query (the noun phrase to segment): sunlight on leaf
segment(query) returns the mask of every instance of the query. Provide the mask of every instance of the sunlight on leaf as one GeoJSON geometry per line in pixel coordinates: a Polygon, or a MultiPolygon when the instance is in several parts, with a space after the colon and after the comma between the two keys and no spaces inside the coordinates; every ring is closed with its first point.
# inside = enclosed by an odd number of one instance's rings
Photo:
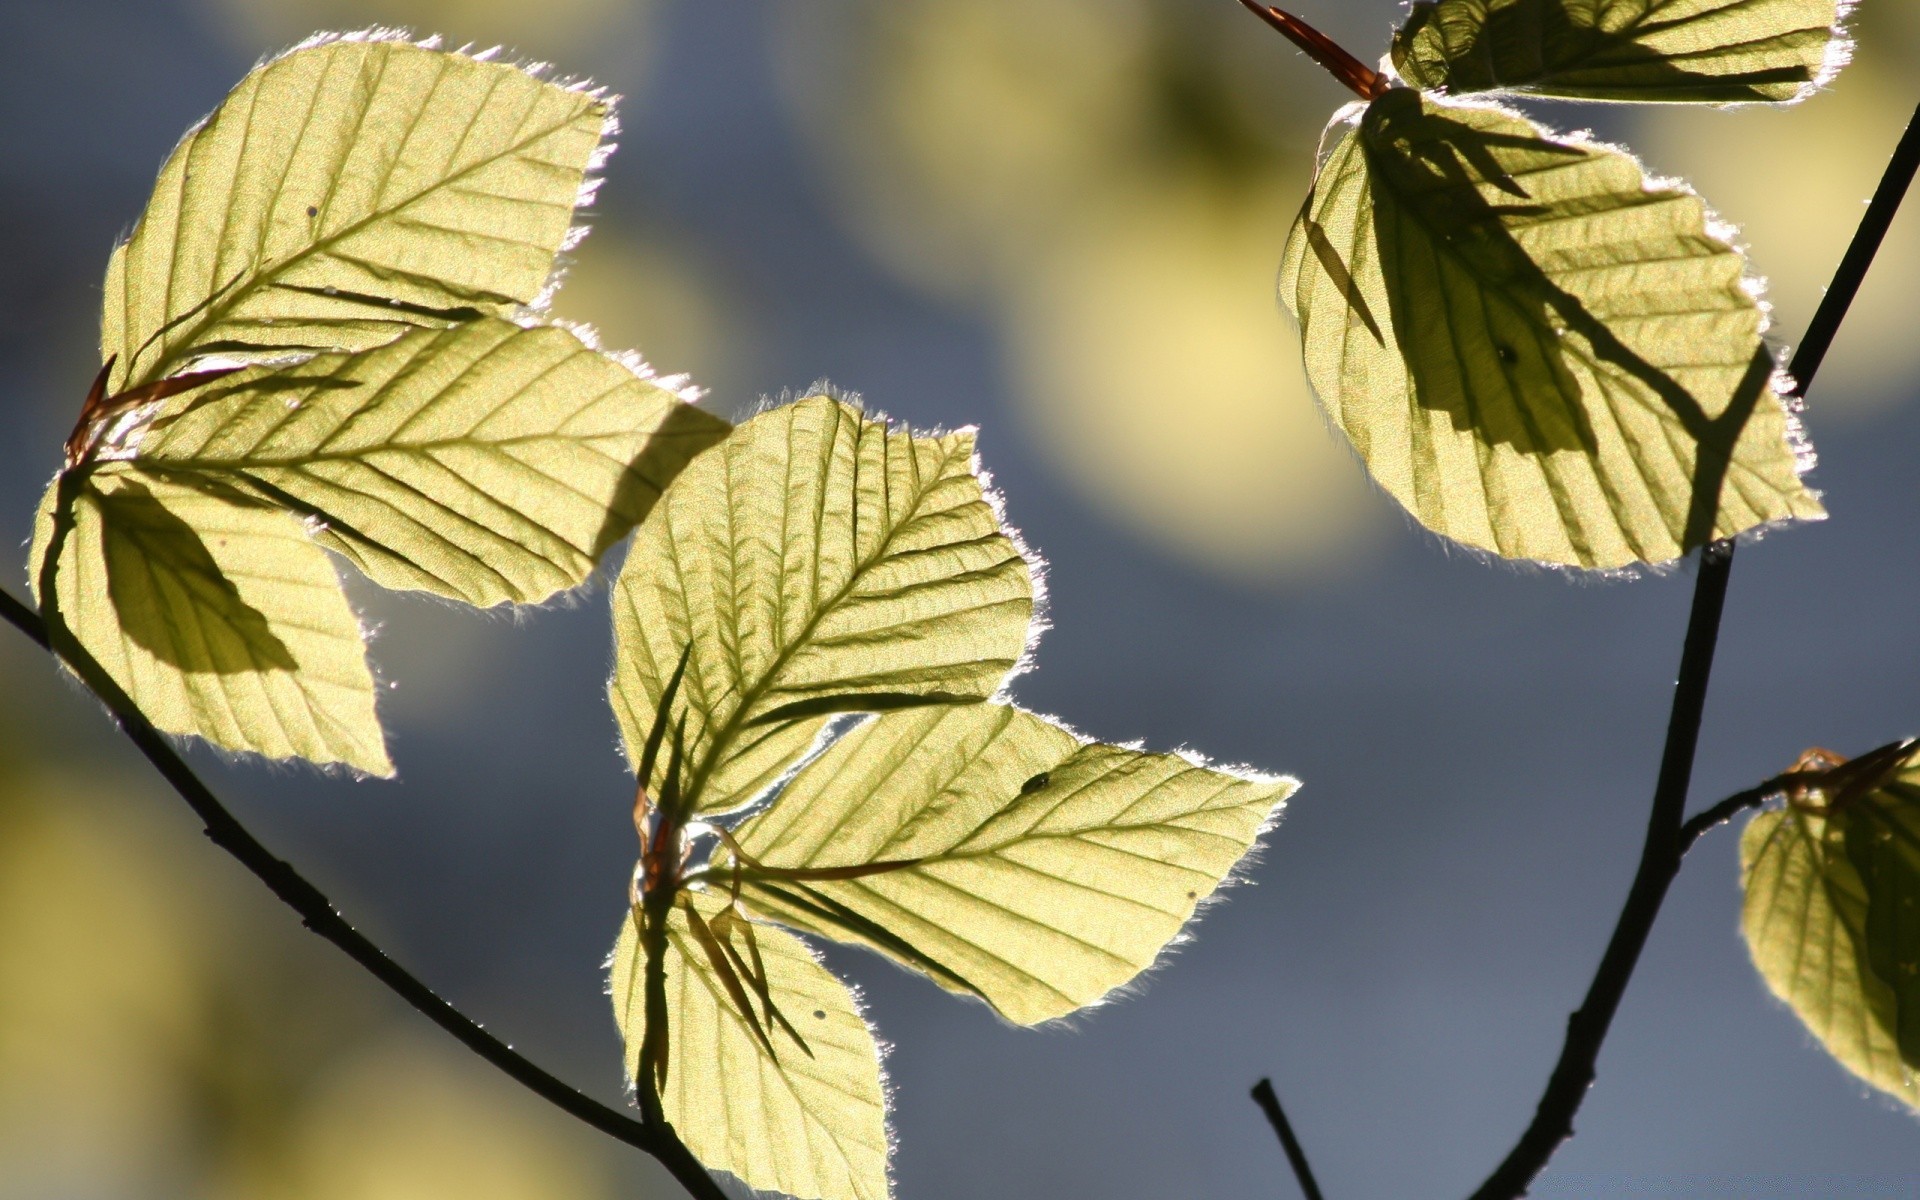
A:
{"type": "Polygon", "coordinates": [[[171,375],[195,356],[263,357],[290,351],[357,350],[384,343],[410,325],[445,326],[483,314],[506,315],[539,299],[572,227],[574,208],[611,118],[607,102],[589,93],[548,83],[518,68],[388,40],[348,38],[306,46],[257,68],[168,158],[141,221],[110,262],[103,302],[102,357],[117,357],[112,391],[171,375]]]}
{"type": "Polygon", "coordinates": [[[1377,481],[1435,533],[1505,556],[1595,569],[1668,561],[1705,542],[1774,522],[1824,513],[1803,483],[1768,349],[1761,342],[1764,314],[1743,278],[1744,259],[1712,226],[1700,198],[1676,185],[1650,186],[1626,154],[1578,139],[1557,139],[1506,110],[1453,106],[1399,88],[1334,123],[1352,122],[1328,156],[1286,250],[1280,293],[1301,324],[1309,377],[1332,419],[1346,432],[1377,481]]]}
{"type": "MultiPolygon", "coordinates": [[[[664,1114],[694,1154],[707,1166],[731,1173],[751,1187],[809,1200],[885,1200],[889,1193],[885,1099],[878,1049],[854,996],[795,936],[768,925],[755,925],[736,936],[743,967],[759,964],[766,986],[744,1013],[692,931],[688,908],[705,923],[717,920],[728,906],[714,895],[690,895],[668,917],[667,993],[670,1016],[667,1084],[661,1094],[664,1114]],[[778,1012],[786,1025],[768,1018],[778,1012]]],[[[645,959],[631,914],[624,922],[610,963],[613,1010],[626,1041],[628,1078],[637,1077],[646,1024],[642,985],[645,959]]]]}
{"type": "MultiPolygon", "coordinates": [[[[1920,44],[1920,5],[1864,9],[1860,55],[1817,101],[1784,110],[1752,106],[1729,112],[1690,106],[1658,106],[1634,110],[1633,140],[1652,167],[1680,171],[1739,230],[1752,264],[1766,274],[1774,336],[1796,343],[1806,330],[1911,111],[1886,99],[1900,92],[1911,69],[1911,45],[1920,44]],[[1783,145],[1794,146],[1794,170],[1780,170],[1776,151],[1783,145]]],[[[1809,417],[1825,435],[1843,422],[1873,418],[1920,393],[1920,338],[1913,337],[1913,285],[1920,272],[1920,217],[1909,204],[1896,220],[1843,324],[1809,399],[1809,417]]]]}
{"type": "Polygon", "coordinates": [[[1414,87],[1456,94],[1510,89],[1587,100],[1714,103],[1791,102],[1812,93],[1845,62],[1849,47],[1839,26],[1846,5],[1837,0],[1487,0],[1419,0],[1394,38],[1392,57],[1395,68],[1414,87]]]}
{"type": "MultiPolygon", "coordinates": [[[[197,736],[224,748],[349,767],[374,775],[391,775],[361,633],[330,561],[291,514],[234,496],[214,493],[111,465],[79,480],[57,572],[58,612],[71,634],[159,730],[197,736]]],[[[57,482],[47,493],[36,526],[32,560],[36,599],[48,607],[38,585],[56,530],[57,482]]]]}
{"type": "Polygon", "coordinates": [[[1743,834],[1741,850],[1744,899],[1742,927],[1756,966],[1770,988],[1843,1066],[1874,1086],[1920,1109],[1920,903],[1920,765],[1906,765],[1886,783],[1837,803],[1791,802],[1784,808],[1755,815],[1743,834]]]}
{"type": "Polygon", "coordinates": [[[861,941],[953,989],[975,993],[1017,1024],[1055,1019],[1097,1001],[1147,968],[1240,861],[1298,783],[1292,779],[1237,775],[1204,768],[1187,758],[1091,743],[1041,716],[995,704],[882,715],[848,733],[795,777],[768,811],[743,823],[737,832],[747,886],[746,902],[774,919],[834,938],[861,941]],[[835,879],[832,871],[873,863],[901,863],[899,868],[835,879]]]}
{"type": "Polygon", "coordinates": [[[1034,601],[1028,563],[1001,525],[975,471],[972,431],[918,438],[839,400],[816,396],[754,417],[678,477],[634,540],[613,599],[616,663],[610,693],[630,757],[637,765],[662,690],[686,646],[693,647],[681,700],[688,717],[688,794],[697,812],[733,809],[747,802],[791,764],[834,713],[979,701],[993,694],[1024,653],[1034,601]]]}
{"type": "Polygon", "coordinates": [[[579,584],[650,509],[669,478],[728,429],[632,360],[602,353],[573,331],[530,323],[545,298],[612,125],[609,100],[514,67],[373,34],[317,38],[253,71],[165,163],[145,215],[110,262],[101,329],[104,365],[68,445],[68,470],[48,493],[33,553],[36,590],[56,535],[59,604],[49,612],[161,729],[279,758],[295,756],[390,775],[360,633],[323,547],[339,552],[384,587],[423,590],[478,606],[537,602],[579,584]]]}
{"type": "Polygon", "coordinates": [[[721,438],[729,427],[561,329],[483,319],[446,330],[415,330],[389,345],[358,355],[323,355],[286,370],[254,368],[165,410],[138,446],[138,461],[231,483],[322,522],[321,538],[384,587],[421,589],[476,605],[537,602],[583,582],[600,556],[644,517],[662,488],[695,453],[721,438]]]}

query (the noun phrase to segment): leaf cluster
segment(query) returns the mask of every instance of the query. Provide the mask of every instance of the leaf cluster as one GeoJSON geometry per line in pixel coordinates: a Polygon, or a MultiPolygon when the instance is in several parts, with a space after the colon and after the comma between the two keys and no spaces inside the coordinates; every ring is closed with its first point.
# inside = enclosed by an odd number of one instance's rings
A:
{"type": "Polygon", "coordinates": [[[536,603],[577,584],[648,510],[667,480],[727,428],[645,370],[538,316],[614,122],[610,98],[508,65],[378,36],[320,38],[258,68],[167,158],[144,216],[110,259],[102,310],[101,369],[37,519],[30,579],[64,658],[127,696],[158,728],[236,750],[391,774],[361,631],[325,552],[336,552],[377,583],[478,606],[536,603]]]}
{"type": "Polygon", "coordinates": [[[1410,88],[1328,58],[1367,100],[1335,114],[1313,187],[1290,236],[1281,273],[1280,296],[1300,324],[1310,382],[1377,482],[1428,529],[1479,551],[1555,565],[1606,570],[1669,562],[1708,542],[1825,512],[1799,476],[1812,462],[1785,379],[1764,340],[1766,312],[1741,253],[1690,188],[1647,177],[1628,153],[1581,136],[1561,136],[1514,110],[1468,97],[1505,92],[1599,101],[1788,103],[1810,94],[1846,58],[1837,0],[1441,0],[1416,4],[1393,42],[1392,64],[1410,88]]]}
{"type": "Polygon", "coordinates": [[[613,125],[609,98],[508,65],[379,36],[319,38],[257,68],[168,158],[145,214],[108,266],[100,366],[37,518],[30,571],[54,649],[110,706],[227,749],[391,774],[363,637],[331,558],[381,584],[478,607],[535,603],[582,583],[605,553],[639,527],[612,596],[616,667],[609,695],[635,771],[639,858],[610,972],[614,1005],[648,1126],[754,1187],[831,1200],[885,1197],[889,1146],[878,1048],[854,997],[797,935],[859,943],[1028,1025],[1092,1005],[1145,970],[1247,854],[1296,783],[1087,739],[1003,695],[1033,640],[1038,563],[1006,526],[978,468],[971,429],[922,437],[826,395],[774,408],[734,429],[688,404],[687,392],[540,315],[613,125]]]}
{"type": "Polygon", "coordinates": [[[853,997],[788,930],[864,946],[1023,1025],[1053,1020],[1095,1003],[1145,970],[1247,853],[1296,784],[1090,740],[999,695],[1032,636],[1034,563],[999,515],[977,472],[971,431],[919,438],[842,401],[820,395],[758,415],[675,479],[636,538],[615,590],[616,665],[610,695],[642,788],[635,809],[645,853],[611,962],[614,1010],[627,1039],[629,1072],[702,1160],[758,1188],[833,1200],[887,1195],[885,1103],[877,1050],[853,997]],[[837,715],[870,714],[848,730],[833,729],[837,715]]]}

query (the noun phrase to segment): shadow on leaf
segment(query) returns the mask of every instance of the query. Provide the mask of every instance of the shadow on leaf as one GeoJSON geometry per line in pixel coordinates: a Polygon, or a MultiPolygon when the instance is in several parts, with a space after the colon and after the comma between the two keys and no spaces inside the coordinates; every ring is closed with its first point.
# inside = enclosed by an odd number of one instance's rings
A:
{"type": "Polygon", "coordinates": [[[126,479],[113,492],[95,494],[101,513],[109,595],[126,636],[167,664],[189,673],[236,674],[272,670],[298,670],[298,663],[262,614],[247,603],[213,557],[199,533],[140,484],[126,479]]]}
{"type": "Polygon", "coordinates": [[[603,522],[594,539],[591,554],[597,560],[645,519],[666,486],[694,456],[723,439],[732,429],[727,422],[691,404],[675,404],[622,475],[603,522]]]}
{"type": "Polygon", "coordinates": [[[1737,442],[1772,378],[1773,360],[1757,336],[1751,361],[1719,412],[1712,415],[1686,387],[1628,345],[1578,297],[1559,285],[1514,237],[1507,220],[1547,214],[1499,159],[1498,150],[1572,158],[1590,153],[1580,146],[1484,131],[1433,110],[1412,90],[1398,89],[1375,102],[1365,115],[1362,141],[1369,159],[1375,228],[1381,259],[1399,266],[1387,272],[1387,291],[1394,332],[1421,406],[1447,413],[1454,428],[1535,456],[1564,450],[1594,455],[1598,450],[1573,364],[1593,373],[1609,370],[1659,398],[1696,443],[1692,494],[1680,544],[1687,549],[1712,540],[1721,493],[1737,442]],[[1485,182],[1523,203],[1492,204],[1476,185],[1485,182]],[[1487,337],[1462,336],[1462,317],[1478,320],[1487,337]],[[1470,287],[1448,286],[1448,274],[1467,276],[1470,287]],[[1575,354],[1591,357],[1588,363],[1569,363],[1575,354]]]}
{"type": "MultiPolygon", "coordinates": [[[[1572,6],[1564,0],[1516,0],[1494,9],[1490,0],[1445,0],[1415,5],[1393,45],[1394,64],[1413,84],[1456,95],[1509,89],[1622,101],[1728,103],[1776,102],[1793,98],[1812,82],[1832,33],[1826,27],[1786,30],[1763,39],[1762,47],[1780,58],[1799,59],[1789,65],[1720,73],[1685,70],[1674,59],[1634,39],[1649,33],[1643,20],[1613,30],[1601,29],[1596,22],[1614,16],[1602,6],[1572,6]]],[[[1752,44],[1727,48],[1727,57],[1757,52],[1752,44]]],[[[1651,18],[1657,5],[1647,0],[1642,4],[1651,18]]]]}

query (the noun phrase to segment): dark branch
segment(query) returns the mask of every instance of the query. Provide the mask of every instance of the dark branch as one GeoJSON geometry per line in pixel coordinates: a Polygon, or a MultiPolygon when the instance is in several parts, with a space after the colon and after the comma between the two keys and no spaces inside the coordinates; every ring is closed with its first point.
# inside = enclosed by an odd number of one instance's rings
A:
{"type": "Polygon", "coordinates": [[[1679,850],[1682,855],[1688,852],[1699,837],[1711,829],[1729,821],[1743,811],[1759,806],[1771,797],[1781,794],[1792,780],[1790,775],[1775,777],[1760,785],[1735,794],[1688,819],[1681,829],[1679,850]]]}
{"type": "MultiPolygon", "coordinates": [[[[1473,1200],[1513,1200],[1522,1196],[1562,1142],[1573,1134],[1573,1119],[1595,1077],[1595,1064],[1611,1021],[1684,853],[1701,831],[1765,797],[1761,789],[1739,794],[1683,823],[1684,808],[1734,549],[1732,541],[1721,541],[1704,548],[1641,862],[1612,936],[1581,1007],[1570,1016],[1562,1051],[1531,1122],[1509,1154],[1473,1195],[1473,1200]]],[[[1920,164],[1920,112],[1917,108],[1788,370],[1796,379],[1792,395],[1804,397],[1872,262],[1920,164]]]]}
{"type": "Polygon", "coordinates": [[[1303,1149],[1289,1123],[1269,1079],[1263,1078],[1253,1088],[1251,1092],[1253,1098],[1263,1111],[1278,1137],[1306,1200],[1324,1200],[1307,1160],[1303,1149]]]}
{"type": "MultiPolygon", "coordinates": [[[[337,946],[396,995],[508,1076],[568,1114],[621,1141],[654,1156],[697,1200],[727,1200],[726,1194],[665,1122],[643,1124],[589,1097],[519,1054],[435,993],[354,928],[335,909],[324,894],[286,862],[273,856],[221,803],[117,685],[95,663],[80,663],[75,670],[106,706],[112,719],[199,817],[210,840],[237,859],[300,916],[305,927],[337,946]]],[[[51,646],[46,625],[39,614],[4,589],[0,589],[0,616],[44,648],[51,646]]]]}

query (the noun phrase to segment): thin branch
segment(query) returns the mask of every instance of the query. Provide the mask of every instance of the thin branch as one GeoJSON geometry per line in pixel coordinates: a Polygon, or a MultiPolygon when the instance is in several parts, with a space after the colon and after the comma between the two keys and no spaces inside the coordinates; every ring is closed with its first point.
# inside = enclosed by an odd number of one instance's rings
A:
{"type": "MultiPolygon", "coordinates": [[[[1720,541],[1703,549],[1661,765],[1639,867],[1614,931],[1581,1007],[1570,1016],[1563,1048],[1529,1126],[1500,1165],[1473,1194],[1472,1200],[1513,1200],[1522,1196],[1562,1142],[1573,1134],[1573,1119],[1595,1077],[1595,1064],[1612,1019],[1686,849],[1700,832],[1760,798],[1744,792],[1684,823],[1683,814],[1734,549],[1731,541],[1720,541]]],[[[1792,395],[1804,396],[1872,262],[1920,164],[1920,112],[1917,108],[1788,370],[1796,379],[1792,395]]]]}
{"type": "Polygon", "coordinates": [[[1680,854],[1688,853],[1698,838],[1708,831],[1731,820],[1741,812],[1759,806],[1772,797],[1783,793],[1792,781],[1792,774],[1774,777],[1760,785],[1735,794],[1702,811],[1686,821],[1680,832],[1680,854]]]}
{"type": "Polygon", "coordinates": [[[1263,1111],[1278,1137],[1306,1200],[1324,1200],[1301,1146],[1283,1110],[1269,1079],[1263,1078],[1253,1088],[1251,1092],[1253,1098],[1263,1111]]]}
{"type": "MultiPolygon", "coordinates": [[[[499,1070],[561,1110],[603,1132],[656,1158],[697,1200],[729,1200],[723,1191],[665,1121],[641,1123],[583,1094],[512,1049],[430,989],[349,924],[320,890],[284,861],[275,857],[234,817],[97,663],[83,662],[74,667],[125,734],[201,819],[208,839],[242,863],[299,916],[307,928],[337,946],[387,988],[499,1070]]],[[[0,587],[0,616],[42,647],[50,647],[47,625],[33,609],[0,587]]]]}

